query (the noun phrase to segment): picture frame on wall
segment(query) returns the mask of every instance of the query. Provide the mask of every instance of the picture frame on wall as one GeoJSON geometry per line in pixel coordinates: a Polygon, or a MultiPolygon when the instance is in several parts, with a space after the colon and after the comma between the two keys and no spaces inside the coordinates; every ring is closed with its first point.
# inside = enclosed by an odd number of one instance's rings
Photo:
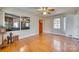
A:
{"type": "Polygon", "coordinates": [[[7,31],[13,31],[20,30],[20,16],[15,15],[11,14],[5,13],[5,26],[7,31]]]}
{"type": "Polygon", "coordinates": [[[25,30],[30,29],[30,17],[26,17],[22,16],[21,19],[21,30],[24,30],[27,29],[25,30]]]}
{"type": "Polygon", "coordinates": [[[30,17],[22,16],[18,16],[13,14],[5,13],[5,27],[7,31],[13,31],[22,30],[26,30],[30,29],[30,17]]]}

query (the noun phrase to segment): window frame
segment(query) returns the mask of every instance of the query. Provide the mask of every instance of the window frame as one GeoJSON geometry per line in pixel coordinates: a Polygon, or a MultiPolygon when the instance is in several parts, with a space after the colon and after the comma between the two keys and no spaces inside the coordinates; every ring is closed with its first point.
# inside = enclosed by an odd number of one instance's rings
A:
{"type": "Polygon", "coordinates": [[[60,29],[60,22],[61,18],[54,18],[54,20],[53,24],[54,22],[53,27],[55,29],[60,29]]]}

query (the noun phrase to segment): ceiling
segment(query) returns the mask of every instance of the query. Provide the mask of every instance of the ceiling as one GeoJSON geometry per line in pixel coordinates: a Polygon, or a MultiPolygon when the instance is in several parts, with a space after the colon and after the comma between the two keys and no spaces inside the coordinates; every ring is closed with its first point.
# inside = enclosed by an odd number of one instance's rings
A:
{"type": "MultiPolygon", "coordinates": [[[[47,16],[60,14],[63,13],[67,12],[78,9],[78,7],[50,7],[56,10],[54,11],[50,14],[48,15],[47,16]]],[[[11,8],[20,10],[26,12],[27,11],[35,14],[42,15],[43,16],[40,11],[36,10],[40,8],[41,7],[5,7],[7,8],[11,8]]]]}

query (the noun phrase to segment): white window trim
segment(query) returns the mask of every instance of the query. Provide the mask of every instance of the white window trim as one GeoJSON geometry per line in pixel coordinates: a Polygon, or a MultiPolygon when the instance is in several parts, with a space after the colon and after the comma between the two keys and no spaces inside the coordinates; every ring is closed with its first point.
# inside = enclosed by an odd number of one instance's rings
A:
{"type": "Polygon", "coordinates": [[[54,27],[52,28],[56,29],[60,29],[60,22],[61,18],[54,18],[54,27]],[[55,19],[60,19],[58,23],[58,20],[55,19]]]}

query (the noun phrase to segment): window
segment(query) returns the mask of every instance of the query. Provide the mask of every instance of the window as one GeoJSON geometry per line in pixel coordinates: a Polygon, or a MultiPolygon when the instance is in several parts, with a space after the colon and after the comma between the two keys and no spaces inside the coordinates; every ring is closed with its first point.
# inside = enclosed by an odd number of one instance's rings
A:
{"type": "Polygon", "coordinates": [[[54,21],[54,28],[56,29],[60,29],[60,18],[55,18],[54,21]]]}

